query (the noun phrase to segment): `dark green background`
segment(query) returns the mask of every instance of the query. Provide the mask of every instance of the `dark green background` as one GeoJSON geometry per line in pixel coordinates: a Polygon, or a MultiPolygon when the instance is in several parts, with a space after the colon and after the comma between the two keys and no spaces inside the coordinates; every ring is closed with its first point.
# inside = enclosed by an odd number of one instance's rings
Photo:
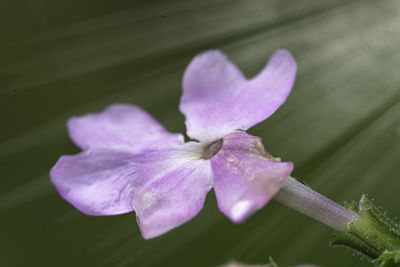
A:
{"type": "Polygon", "coordinates": [[[65,123],[70,116],[98,111],[115,102],[126,102],[140,105],[149,111],[171,131],[185,132],[184,119],[177,109],[181,92],[181,77],[187,63],[197,52],[211,48],[221,48],[250,77],[257,73],[277,48],[286,48],[292,52],[299,65],[298,75],[293,91],[285,105],[269,119],[249,131],[253,134],[261,136],[267,149],[273,154],[295,163],[294,176],[302,178],[319,192],[339,202],[358,198],[366,191],[393,215],[400,215],[399,175],[400,167],[400,1],[336,1],[197,0],[124,1],[32,0],[1,0],[0,8],[0,266],[215,266],[234,258],[249,263],[263,263],[270,255],[283,266],[304,263],[313,263],[325,266],[370,266],[342,248],[329,248],[330,229],[277,203],[271,203],[241,225],[234,225],[218,211],[213,193],[209,194],[205,207],[199,215],[187,224],[161,237],[148,241],[142,240],[133,214],[111,217],[88,217],[78,212],[58,195],[50,183],[48,172],[59,156],[79,152],[68,138],[65,123]]]}

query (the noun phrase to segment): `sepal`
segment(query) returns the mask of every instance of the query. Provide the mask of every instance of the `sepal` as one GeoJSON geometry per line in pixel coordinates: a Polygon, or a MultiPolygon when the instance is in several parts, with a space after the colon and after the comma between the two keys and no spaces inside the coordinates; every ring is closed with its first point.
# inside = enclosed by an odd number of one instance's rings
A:
{"type": "Polygon", "coordinates": [[[335,231],[333,237],[332,246],[345,246],[354,250],[360,254],[368,257],[372,262],[377,264],[382,267],[400,266],[400,227],[398,223],[388,217],[384,211],[373,203],[370,198],[365,195],[363,195],[357,206],[355,202],[345,203],[345,206],[357,215],[355,219],[350,223],[345,231],[335,231]]]}

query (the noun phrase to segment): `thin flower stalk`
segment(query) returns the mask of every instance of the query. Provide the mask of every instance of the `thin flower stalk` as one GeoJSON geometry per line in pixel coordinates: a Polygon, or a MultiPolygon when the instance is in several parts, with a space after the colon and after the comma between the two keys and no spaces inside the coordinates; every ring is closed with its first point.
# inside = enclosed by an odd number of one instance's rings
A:
{"type": "Polygon", "coordinates": [[[354,221],[358,216],[348,209],[333,201],[320,194],[296,179],[289,177],[278,193],[275,195],[274,199],[279,202],[314,219],[338,231],[345,231],[350,223],[354,221]]]}

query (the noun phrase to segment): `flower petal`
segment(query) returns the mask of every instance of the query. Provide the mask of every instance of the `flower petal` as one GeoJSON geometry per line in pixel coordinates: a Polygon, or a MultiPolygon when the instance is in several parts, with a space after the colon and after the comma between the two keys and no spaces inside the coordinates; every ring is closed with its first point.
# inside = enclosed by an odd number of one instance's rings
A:
{"type": "Polygon", "coordinates": [[[129,199],[131,196],[130,184],[134,173],[135,167],[133,163],[134,155],[125,152],[105,150],[88,150],[79,154],[71,156],[62,156],[51,170],[50,174],[51,179],[61,196],[82,212],[91,215],[112,215],[125,213],[133,210],[129,203],[129,199]]]}
{"type": "Polygon", "coordinates": [[[210,161],[200,159],[188,162],[176,168],[172,169],[166,174],[136,190],[134,196],[133,203],[143,237],[147,239],[155,237],[164,233],[184,223],[194,217],[202,209],[207,193],[211,188],[211,172],[210,161]]]}
{"type": "Polygon", "coordinates": [[[172,148],[157,150],[144,150],[137,154],[118,150],[90,149],[73,156],[62,156],[51,171],[51,180],[63,198],[64,198],[79,210],[89,215],[114,215],[129,212],[135,210],[143,236],[148,239],[164,233],[194,217],[202,208],[207,193],[212,187],[211,169],[210,161],[201,159],[199,152],[200,145],[192,142],[172,148]]]}
{"type": "Polygon", "coordinates": [[[183,136],[179,134],[173,134],[166,131],[152,116],[142,109],[134,105],[122,104],[114,104],[105,109],[103,112],[76,117],[71,118],[68,122],[68,127],[71,139],[82,149],[93,148],[122,149],[133,152],[139,151],[143,149],[168,147],[183,143],[183,136]]]}
{"type": "Polygon", "coordinates": [[[185,71],[183,79],[183,93],[180,105],[180,109],[186,117],[187,132],[190,137],[202,141],[212,141],[222,137],[237,129],[245,130],[266,119],[285,101],[293,86],[296,70],[296,64],[290,53],[284,49],[276,51],[266,66],[258,75],[250,80],[246,79],[237,67],[227,59],[223,53],[217,50],[211,50],[200,54],[192,60],[185,71]]]}
{"type": "Polygon", "coordinates": [[[214,177],[213,182],[219,208],[222,212],[234,222],[239,223],[266,204],[279,190],[289,176],[293,168],[292,162],[281,162],[271,156],[265,151],[260,138],[249,135],[244,132],[234,132],[225,137],[220,151],[211,159],[212,172],[214,177]]]}

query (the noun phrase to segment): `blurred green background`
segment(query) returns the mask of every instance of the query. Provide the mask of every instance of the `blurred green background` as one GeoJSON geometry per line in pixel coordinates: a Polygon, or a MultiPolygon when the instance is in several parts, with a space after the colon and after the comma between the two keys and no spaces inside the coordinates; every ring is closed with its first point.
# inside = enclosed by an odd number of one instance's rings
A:
{"type": "Polygon", "coordinates": [[[198,216],[183,226],[153,240],[145,241],[141,237],[133,214],[111,217],[88,217],[77,211],[60,197],[50,183],[48,172],[61,154],[73,154],[79,151],[68,138],[65,123],[70,116],[99,111],[114,102],[126,102],[140,105],[151,113],[171,131],[185,132],[184,119],[177,109],[181,92],[181,77],[187,63],[197,52],[211,48],[221,48],[250,77],[258,73],[276,48],[286,48],[292,52],[299,65],[297,80],[288,101],[268,120],[251,129],[250,133],[261,136],[267,149],[274,155],[295,162],[294,176],[302,178],[316,190],[341,203],[346,200],[358,200],[362,193],[368,193],[391,214],[400,216],[400,173],[400,1],[301,0],[293,1],[271,0],[150,0],[144,1],[2,0],[0,4],[0,231],[0,266],[216,266],[232,259],[250,263],[263,263],[271,256],[282,266],[311,263],[327,266],[371,266],[343,248],[329,248],[330,229],[275,202],[271,203],[240,226],[233,224],[218,211],[213,193],[209,194],[205,207],[198,216]]]}

